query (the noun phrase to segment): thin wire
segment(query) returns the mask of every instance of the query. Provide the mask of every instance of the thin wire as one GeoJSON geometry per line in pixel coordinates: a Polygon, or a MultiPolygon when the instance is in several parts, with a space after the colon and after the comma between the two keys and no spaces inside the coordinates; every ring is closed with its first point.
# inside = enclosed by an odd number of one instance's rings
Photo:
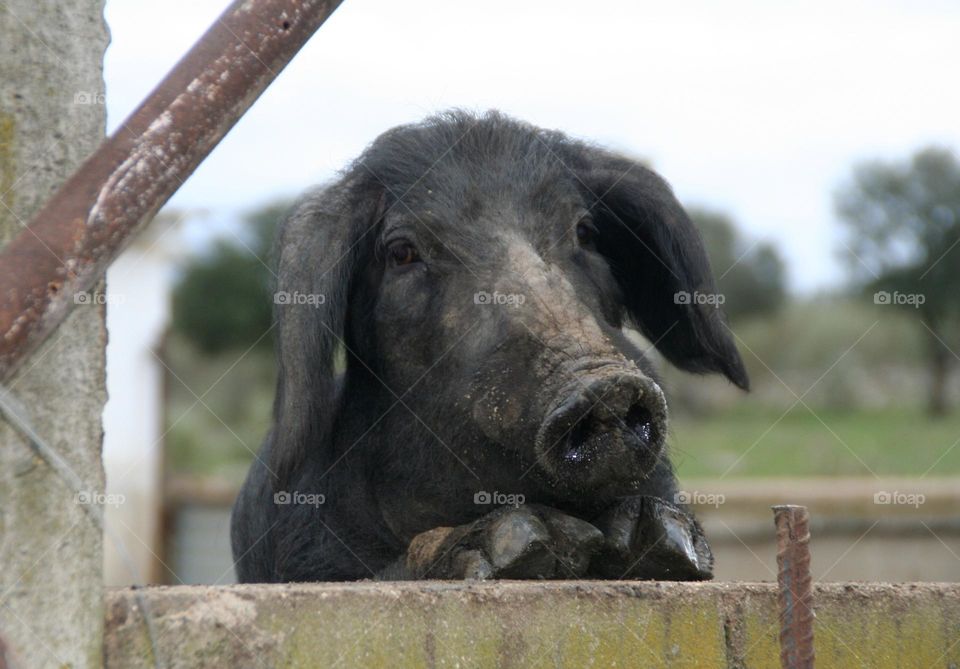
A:
{"type": "MultiPolygon", "coordinates": [[[[93,491],[56,451],[41,438],[30,422],[27,410],[4,385],[0,383],[0,412],[12,426],[24,436],[29,446],[75,494],[89,491],[93,491]]],[[[103,509],[97,503],[80,504],[99,531],[105,533],[114,546],[131,577],[138,584],[142,584],[143,580],[138,569],[120,536],[105,525],[103,509]]],[[[159,657],[156,640],[157,636],[153,619],[147,602],[138,586],[134,585],[134,597],[142,612],[148,634],[155,669],[159,669],[164,666],[159,657]]]]}

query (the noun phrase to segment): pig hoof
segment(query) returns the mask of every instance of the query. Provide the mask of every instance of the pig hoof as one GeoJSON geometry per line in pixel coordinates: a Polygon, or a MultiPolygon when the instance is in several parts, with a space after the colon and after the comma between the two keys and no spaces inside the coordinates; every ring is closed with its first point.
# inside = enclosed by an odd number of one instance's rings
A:
{"type": "Polygon", "coordinates": [[[594,523],[604,533],[604,542],[599,556],[593,561],[591,575],[603,578],[618,579],[701,580],[712,579],[713,556],[700,525],[692,515],[665,500],[650,496],[637,496],[622,501],[602,514],[594,523]]]}
{"type": "Polygon", "coordinates": [[[406,572],[415,578],[468,579],[482,580],[494,578],[519,579],[546,579],[579,578],[585,574],[592,558],[603,545],[603,534],[591,524],[547,507],[529,505],[499,509],[471,524],[454,528],[437,528],[416,537],[406,555],[406,572]]]}

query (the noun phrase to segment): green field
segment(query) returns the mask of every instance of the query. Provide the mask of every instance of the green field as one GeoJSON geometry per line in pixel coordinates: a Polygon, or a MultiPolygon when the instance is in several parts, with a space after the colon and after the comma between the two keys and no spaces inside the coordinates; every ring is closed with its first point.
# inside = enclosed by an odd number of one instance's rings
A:
{"type": "Polygon", "coordinates": [[[832,411],[814,408],[815,414],[801,405],[787,412],[752,407],[707,417],[674,419],[670,441],[672,456],[681,477],[824,476],[945,476],[960,474],[960,410],[943,419],[932,420],[919,411],[876,410],[832,411]]]}
{"type": "Polygon", "coordinates": [[[165,346],[164,359],[172,372],[168,372],[165,419],[166,426],[165,449],[168,469],[173,472],[215,477],[238,482],[242,479],[268,428],[274,391],[274,362],[272,354],[262,351],[236,352],[214,356],[203,356],[173,336],[165,346]]]}

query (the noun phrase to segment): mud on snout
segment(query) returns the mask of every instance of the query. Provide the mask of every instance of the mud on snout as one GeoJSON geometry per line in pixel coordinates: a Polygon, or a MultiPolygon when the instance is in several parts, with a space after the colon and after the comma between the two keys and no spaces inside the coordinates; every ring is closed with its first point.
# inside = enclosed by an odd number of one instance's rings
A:
{"type": "Polygon", "coordinates": [[[557,394],[536,434],[534,446],[538,464],[548,476],[566,488],[579,491],[621,495],[635,491],[665,455],[667,408],[664,395],[657,383],[634,368],[620,364],[600,367],[592,371],[573,374],[557,394]]]}

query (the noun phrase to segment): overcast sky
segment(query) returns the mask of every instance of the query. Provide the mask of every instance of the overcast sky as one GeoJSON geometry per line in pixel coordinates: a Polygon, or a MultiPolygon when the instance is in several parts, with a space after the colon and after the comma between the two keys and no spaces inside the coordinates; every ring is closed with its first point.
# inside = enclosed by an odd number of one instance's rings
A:
{"type": "MultiPolygon", "coordinates": [[[[221,221],[276,195],[293,194],[332,175],[385,129],[454,106],[478,110],[495,107],[541,126],[555,128],[646,158],[672,183],[683,203],[706,205],[728,212],[752,237],[776,242],[788,260],[792,287],[804,292],[835,284],[845,275],[837,253],[837,225],[831,195],[857,159],[902,157],[927,142],[960,148],[960,3],[951,0],[794,2],[685,0],[666,2],[598,2],[398,0],[347,0],[170,202],[180,208],[210,208],[221,221]]],[[[229,3],[225,0],[108,0],[106,12],[113,39],[105,61],[110,132],[124,119],[229,3]]]]}

